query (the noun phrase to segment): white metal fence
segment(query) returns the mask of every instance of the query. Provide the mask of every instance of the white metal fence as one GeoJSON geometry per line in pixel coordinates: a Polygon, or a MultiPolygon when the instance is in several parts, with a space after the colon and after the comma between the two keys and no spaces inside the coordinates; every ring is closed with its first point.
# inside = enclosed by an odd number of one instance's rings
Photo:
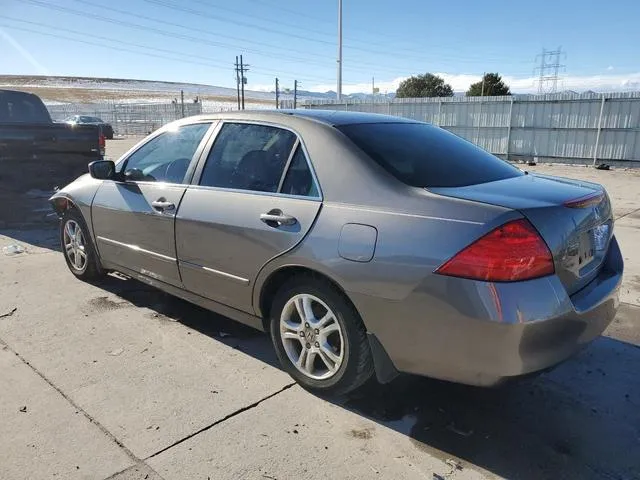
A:
{"type": "Polygon", "coordinates": [[[390,101],[351,101],[340,103],[323,101],[305,102],[304,108],[373,112],[410,118],[435,124],[462,137],[503,158],[515,161],[528,160],[543,162],[584,163],[605,163],[624,166],[640,166],[640,140],[640,92],[629,93],[585,94],[561,94],[538,96],[471,97],[400,99],[390,101]]]}

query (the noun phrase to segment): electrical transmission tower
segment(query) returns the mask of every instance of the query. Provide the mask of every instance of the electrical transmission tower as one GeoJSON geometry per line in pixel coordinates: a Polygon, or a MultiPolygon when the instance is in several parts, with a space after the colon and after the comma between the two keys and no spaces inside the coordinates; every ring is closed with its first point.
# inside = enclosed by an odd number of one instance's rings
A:
{"type": "Polygon", "coordinates": [[[565,65],[560,63],[561,58],[566,59],[566,53],[562,52],[562,47],[558,47],[557,50],[550,51],[545,49],[543,49],[542,53],[536,56],[536,63],[540,60],[540,65],[535,69],[539,72],[538,94],[555,93],[558,89],[559,71],[565,68],[565,65]]]}

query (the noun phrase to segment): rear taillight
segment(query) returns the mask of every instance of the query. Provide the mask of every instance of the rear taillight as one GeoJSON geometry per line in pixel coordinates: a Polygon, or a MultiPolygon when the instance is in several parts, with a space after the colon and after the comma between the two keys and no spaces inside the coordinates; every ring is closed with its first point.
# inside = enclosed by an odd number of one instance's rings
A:
{"type": "Polygon", "coordinates": [[[597,205],[603,200],[605,195],[604,192],[594,192],[594,193],[575,199],[568,201],[563,204],[565,207],[574,208],[586,208],[597,205]]]}
{"type": "Polygon", "coordinates": [[[99,146],[100,152],[103,156],[105,154],[106,148],[106,142],[104,134],[100,133],[99,136],[99,146]]]}
{"type": "Polygon", "coordinates": [[[493,230],[462,250],[437,269],[435,273],[443,275],[486,281],[503,282],[527,280],[553,274],[554,270],[553,258],[547,245],[533,226],[525,219],[518,219],[507,223],[493,230]]]}

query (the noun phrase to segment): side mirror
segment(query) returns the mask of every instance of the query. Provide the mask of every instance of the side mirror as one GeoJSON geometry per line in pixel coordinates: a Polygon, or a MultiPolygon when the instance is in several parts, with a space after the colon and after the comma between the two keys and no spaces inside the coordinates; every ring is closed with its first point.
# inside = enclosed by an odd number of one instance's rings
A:
{"type": "Polygon", "coordinates": [[[98,160],[90,163],[88,167],[91,177],[101,180],[111,180],[115,179],[116,175],[116,171],[114,162],[110,160],[98,160]]]}

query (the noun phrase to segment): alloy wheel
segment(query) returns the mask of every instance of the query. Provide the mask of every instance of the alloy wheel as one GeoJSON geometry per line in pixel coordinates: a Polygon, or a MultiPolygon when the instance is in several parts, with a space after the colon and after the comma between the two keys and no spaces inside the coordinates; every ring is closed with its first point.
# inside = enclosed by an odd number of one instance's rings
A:
{"type": "Polygon", "coordinates": [[[343,362],[345,353],[345,343],[341,326],[332,310],[321,300],[313,295],[305,294],[299,294],[292,297],[284,306],[280,319],[280,336],[286,353],[289,359],[298,370],[310,378],[317,380],[325,380],[336,374],[343,362]]]}
{"type": "Polygon", "coordinates": [[[73,269],[79,272],[83,272],[86,268],[87,264],[87,252],[85,240],[81,228],[75,220],[70,219],[66,221],[63,234],[63,240],[65,253],[73,269]]]}

